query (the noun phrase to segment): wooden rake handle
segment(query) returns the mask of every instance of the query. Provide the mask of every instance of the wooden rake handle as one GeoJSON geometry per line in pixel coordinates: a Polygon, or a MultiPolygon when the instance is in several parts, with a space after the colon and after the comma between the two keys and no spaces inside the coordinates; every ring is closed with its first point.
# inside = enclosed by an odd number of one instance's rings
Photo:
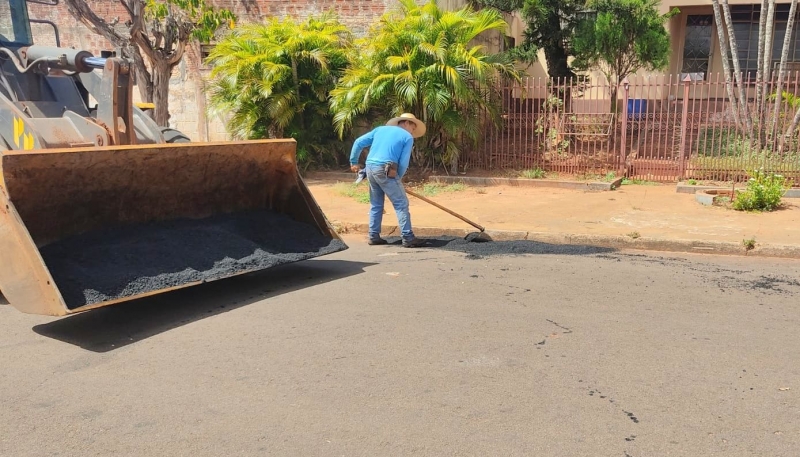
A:
{"type": "Polygon", "coordinates": [[[405,189],[407,193],[436,207],[458,218],[476,228],[482,232],[486,231],[484,227],[472,221],[437,203],[409,189],[405,189]]]}

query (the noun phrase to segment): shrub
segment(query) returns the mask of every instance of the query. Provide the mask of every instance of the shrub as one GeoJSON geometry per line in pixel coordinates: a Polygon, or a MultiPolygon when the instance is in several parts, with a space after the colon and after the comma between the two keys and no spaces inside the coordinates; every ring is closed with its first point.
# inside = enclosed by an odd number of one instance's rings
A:
{"type": "Polygon", "coordinates": [[[312,164],[319,166],[329,165],[347,155],[342,143],[335,135],[328,107],[328,95],[345,70],[352,47],[350,32],[334,13],[325,13],[299,22],[292,18],[270,18],[263,23],[243,24],[219,41],[209,56],[208,61],[212,68],[208,85],[210,112],[227,117],[227,130],[235,139],[294,138],[297,142],[297,162],[304,167],[312,164]]]}
{"type": "Polygon", "coordinates": [[[415,0],[398,0],[399,7],[385,14],[358,43],[358,52],[330,95],[330,108],[337,133],[342,136],[358,120],[378,120],[382,124],[386,119],[409,111],[427,122],[427,135],[415,141],[414,161],[418,164],[422,160],[450,164],[452,171],[456,173],[459,156],[469,146],[475,147],[482,133],[483,113],[488,112],[495,126],[500,122],[498,101],[491,95],[498,82],[505,79],[520,81],[519,72],[507,55],[489,55],[481,45],[475,46],[474,40],[487,33],[504,33],[508,26],[501,13],[493,9],[474,10],[470,5],[455,11],[447,11],[434,0],[429,0],[420,6],[415,0]]]}
{"type": "Polygon", "coordinates": [[[735,128],[713,128],[709,127],[701,130],[697,139],[697,155],[700,157],[743,157],[750,156],[754,152],[747,142],[745,137],[738,133],[735,128]]]}
{"type": "Polygon", "coordinates": [[[542,179],[546,177],[547,173],[543,170],[539,168],[533,169],[528,169],[521,172],[522,177],[529,179],[542,179]]]}
{"type": "Polygon", "coordinates": [[[736,197],[733,203],[734,209],[742,211],[772,211],[780,207],[782,198],[789,186],[789,184],[783,175],[771,173],[765,173],[763,169],[760,169],[750,172],[751,177],[748,181],[746,190],[737,193],[736,197]]]}

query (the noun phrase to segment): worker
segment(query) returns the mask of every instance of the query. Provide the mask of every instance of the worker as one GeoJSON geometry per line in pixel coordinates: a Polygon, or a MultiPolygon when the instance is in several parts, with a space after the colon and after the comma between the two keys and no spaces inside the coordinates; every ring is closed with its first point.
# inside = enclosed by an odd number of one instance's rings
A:
{"type": "Polygon", "coordinates": [[[356,139],[353,145],[350,158],[351,170],[357,173],[361,170],[358,163],[361,151],[365,148],[370,148],[365,165],[366,176],[369,184],[371,209],[369,215],[369,245],[384,245],[388,242],[380,236],[385,197],[388,197],[395,210],[401,232],[402,246],[412,248],[426,245],[426,241],[416,237],[413,232],[409,210],[409,202],[401,180],[408,168],[414,139],[423,136],[426,130],[425,124],[411,113],[405,113],[388,121],[385,126],[380,126],[356,139]]]}

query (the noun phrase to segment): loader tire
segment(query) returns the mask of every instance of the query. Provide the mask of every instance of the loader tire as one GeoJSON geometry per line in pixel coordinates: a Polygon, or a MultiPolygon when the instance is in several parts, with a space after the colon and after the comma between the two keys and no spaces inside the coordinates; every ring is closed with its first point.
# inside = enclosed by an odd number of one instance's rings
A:
{"type": "Polygon", "coordinates": [[[168,127],[166,127],[161,129],[162,135],[167,143],[189,143],[192,141],[188,137],[179,131],[168,127]]]}

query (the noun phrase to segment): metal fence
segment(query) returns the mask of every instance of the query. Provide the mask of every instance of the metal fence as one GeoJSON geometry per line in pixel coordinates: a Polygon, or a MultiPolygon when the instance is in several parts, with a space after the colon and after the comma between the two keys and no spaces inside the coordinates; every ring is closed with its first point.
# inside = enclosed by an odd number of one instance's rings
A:
{"type": "MultiPolygon", "coordinates": [[[[477,146],[466,151],[462,161],[468,168],[495,169],[535,169],[568,174],[614,175],[659,181],[673,181],[684,179],[739,181],[746,179],[748,170],[760,167],[800,179],[800,149],[797,132],[782,142],[800,104],[800,73],[792,72],[783,80],[782,91],[789,96],[776,97],[777,78],[767,82],[768,106],[762,115],[752,116],[755,135],[747,134],[735,124],[724,75],[707,75],[694,78],[676,75],[657,75],[628,78],[619,88],[587,80],[554,82],[543,78],[528,78],[519,83],[499,87],[493,92],[502,108],[498,128],[485,113],[483,135],[477,146]]],[[[755,113],[755,81],[746,81],[741,85],[751,113],[755,113]]],[[[737,97],[740,89],[734,84],[732,88],[737,97]]]]}

